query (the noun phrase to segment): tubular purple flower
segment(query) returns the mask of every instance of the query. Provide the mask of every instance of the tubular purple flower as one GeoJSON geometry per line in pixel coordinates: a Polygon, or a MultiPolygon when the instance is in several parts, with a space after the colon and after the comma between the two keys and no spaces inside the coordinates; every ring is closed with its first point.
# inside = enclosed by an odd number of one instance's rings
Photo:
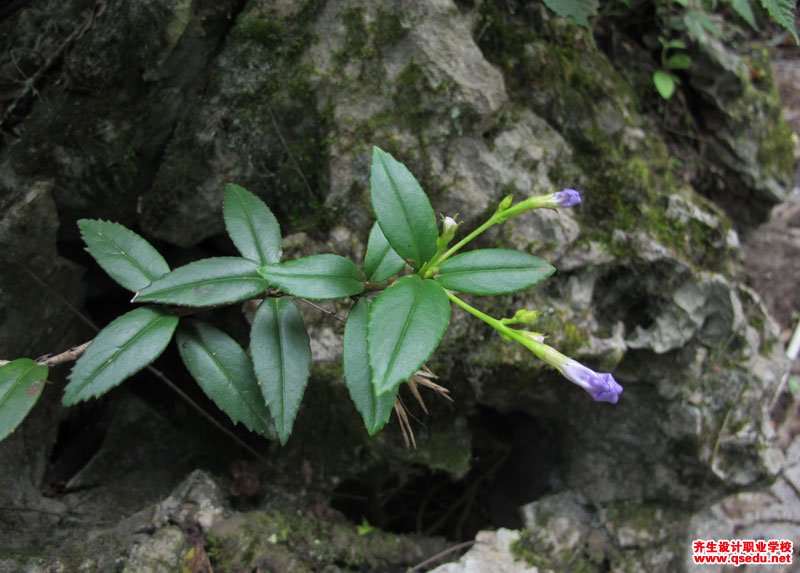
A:
{"type": "Polygon", "coordinates": [[[560,368],[561,372],[565,377],[585,390],[597,401],[607,402],[616,404],[623,389],[616,381],[610,373],[598,373],[572,359],[568,359],[566,363],[560,368]]]}
{"type": "Polygon", "coordinates": [[[530,350],[539,358],[560,371],[563,376],[588,392],[594,400],[616,404],[623,389],[616,381],[610,373],[598,373],[561,353],[554,348],[525,336],[515,336],[514,338],[530,350]]]}
{"type": "Polygon", "coordinates": [[[581,203],[581,194],[576,190],[567,188],[555,193],[554,197],[559,206],[565,208],[569,208],[577,205],[581,203]]]}
{"type": "Polygon", "coordinates": [[[573,189],[563,189],[561,191],[544,195],[530,197],[516,204],[505,207],[508,202],[508,196],[501,204],[495,216],[498,222],[503,222],[510,218],[535,209],[546,208],[552,209],[561,208],[569,208],[577,205],[581,203],[581,196],[579,192],[573,189]]]}

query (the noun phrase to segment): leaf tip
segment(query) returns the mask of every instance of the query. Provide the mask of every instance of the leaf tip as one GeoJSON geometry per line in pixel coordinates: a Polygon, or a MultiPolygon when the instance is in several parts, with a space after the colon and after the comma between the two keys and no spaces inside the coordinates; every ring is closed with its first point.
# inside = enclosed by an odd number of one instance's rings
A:
{"type": "Polygon", "coordinates": [[[371,154],[374,161],[382,156],[388,155],[387,154],[387,152],[386,152],[377,146],[372,146],[372,150],[371,154]]]}

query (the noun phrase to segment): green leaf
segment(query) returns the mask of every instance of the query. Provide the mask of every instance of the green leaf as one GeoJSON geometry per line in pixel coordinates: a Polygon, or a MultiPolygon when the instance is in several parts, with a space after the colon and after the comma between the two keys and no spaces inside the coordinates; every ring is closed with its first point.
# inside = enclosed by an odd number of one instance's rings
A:
{"type": "Polygon", "coordinates": [[[118,284],[132,291],[139,291],[171,270],[157,250],[138,234],[117,223],[99,220],[81,219],[78,224],[83,239],[87,246],[86,249],[97,262],[118,284]]]}
{"type": "Polygon", "coordinates": [[[172,337],[179,319],[160,310],[145,307],[136,309],[117,318],[100,331],[86,351],[73,367],[61,402],[67,406],[105,393],[147,366],[160,356],[172,337]]]}
{"type": "Polygon", "coordinates": [[[544,0],[545,5],[559,16],[572,19],[574,22],[590,31],[591,27],[589,19],[597,14],[598,4],[597,0],[544,0]]]}
{"type": "Polygon", "coordinates": [[[288,261],[275,265],[269,265],[263,270],[263,274],[267,279],[270,285],[278,288],[284,292],[299,297],[314,300],[322,300],[342,298],[358,294],[364,291],[364,285],[359,267],[352,261],[339,255],[327,254],[321,254],[288,261]]]}
{"type": "Polygon", "coordinates": [[[281,444],[285,445],[291,434],[294,422],[308,381],[311,356],[309,340],[302,317],[294,303],[287,298],[271,298],[263,301],[255,314],[251,331],[251,353],[256,376],[275,423],[276,430],[281,444]]]}
{"type": "Polygon", "coordinates": [[[685,41],[679,39],[675,39],[667,40],[663,37],[659,37],[659,41],[665,50],[674,49],[687,49],[687,45],[685,41]]]}
{"type": "Polygon", "coordinates": [[[797,33],[794,14],[795,4],[794,0],[761,0],[761,4],[775,22],[790,32],[796,43],[800,46],[800,40],[797,33]]]}
{"type": "Polygon", "coordinates": [[[369,435],[373,435],[382,429],[391,415],[395,399],[399,386],[392,392],[377,395],[371,381],[367,343],[367,325],[370,302],[368,298],[361,298],[352,308],[349,314],[345,328],[344,337],[344,350],[343,354],[345,381],[351,398],[362,417],[369,435]]]}
{"type": "Polygon", "coordinates": [[[381,282],[400,272],[405,265],[404,261],[394,250],[386,239],[377,221],[373,226],[369,236],[367,250],[364,263],[364,270],[369,281],[376,282],[381,282]]]}
{"type": "Polygon", "coordinates": [[[731,0],[731,7],[752,29],[757,30],[758,28],[752,8],[750,4],[750,0],[731,0]]]}
{"type": "Polygon", "coordinates": [[[258,262],[263,265],[277,263],[281,256],[281,240],[280,229],[277,219],[262,200],[242,187],[230,183],[226,188],[223,211],[224,218],[227,231],[235,246],[244,257],[258,262]]]}
{"type": "Polygon", "coordinates": [[[696,40],[701,43],[705,41],[705,34],[708,33],[715,37],[721,37],[722,31],[705,11],[694,9],[688,9],[683,16],[683,22],[690,35],[696,40]]]}
{"type": "Polygon", "coordinates": [[[176,339],[181,357],[188,370],[209,398],[235,422],[240,422],[250,430],[269,436],[275,435],[272,419],[255,377],[250,359],[238,343],[221,330],[200,321],[190,320],[181,325],[177,332],[176,339]]]}
{"type": "Polygon", "coordinates": [[[665,100],[670,99],[674,93],[676,86],[676,78],[667,72],[658,69],[653,75],[653,83],[660,96],[665,100]]]}
{"type": "Polygon", "coordinates": [[[671,56],[667,59],[666,64],[667,68],[671,69],[680,70],[685,70],[690,68],[692,63],[691,57],[686,54],[680,53],[671,56]]]}
{"type": "Polygon", "coordinates": [[[438,346],[448,326],[450,317],[450,304],[443,287],[431,280],[423,280],[417,275],[403,277],[384,291],[371,307],[368,320],[368,349],[373,386],[378,395],[393,392],[403,382],[413,376],[438,346]]]}
{"type": "Polygon", "coordinates": [[[480,249],[464,253],[447,260],[439,269],[439,274],[435,280],[445,288],[465,293],[487,295],[512,293],[532,286],[539,283],[554,273],[556,269],[544,260],[524,252],[507,249],[480,249]]]}
{"type": "Polygon", "coordinates": [[[218,257],[200,260],[177,268],[138,293],[133,299],[139,302],[153,302],[194,307],[202,307],[226,304],[249,299],[264,293],[270,284],[258,273],[259,264],[247,259],[235,257],[218,257]]]}
{"type": "Polygon", "coordinates": [[[418,182],[407,168],[388,153],[373,146],[370,178],[372,203],[379,224],[388,242],[401,257],[416,269],[435,255],[438,235],[435,215],[427,196],[418,182]]]}
{"type": "Polygon", "coordinates": [[[11,361],[0,368],[0,442],[13,432],[26,416],[39,399],[48,374],[48,368],[30,359],[22,358],[11,361]]]}

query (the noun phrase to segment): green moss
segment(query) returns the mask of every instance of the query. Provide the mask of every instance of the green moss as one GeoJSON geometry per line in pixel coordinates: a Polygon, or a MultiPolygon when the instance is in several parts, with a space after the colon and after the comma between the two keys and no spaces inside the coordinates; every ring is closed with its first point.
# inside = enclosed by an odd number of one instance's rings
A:
{"type": "Polygon", "coordinates": [[[407,65],[396,78],[394,90],[391,95],[393,106],[393,112],[401,117],[414,132],[420,134],[430,119],[433,113],[426,104],[425,92],[433,92],[421,67],[413,62],[407,65]]]}
{"type": "Polygon", "coordinates": [[[379,8],[374,21],[369,24],[368,28],[370,33],[373,38],[373,42],[376,47],[381,48],[393,45],[407,36],[409,30],[403,24],[398,15],[392,12],[379,8]]]}
{"type": "Polygon", "coordinates": [[[758,160],[768,174],[782,180],[786,179],[792,172],[794,165],[794,145],[792,139],[792,131],[778,110],[773,116],[764,138],[761,142],[758,152],[758,160]]]}
{"type": "Polygon", "coordinates": [[[268,48],[274,48],[283,47],[282,45],[286,39],[286,24],[281,18],[269,18],[250,16],[241,19],[233,30],[233,36],[237,39],[256,42],[268,48]]]}
{"type": "Polygon", "coordinates": [[[210,548],[208,552],[215,569],[230,571],[240,569],[249,570],[257,566],[263,567],[267,564],[276,570],[289,571],[317,570],[335,563],[342,570],[392,570],[404,565],[410,565],[410,560],[414,558],[417,540],[409,536],[389,534],[374,528],[369,535],[359,535],[357,526],[349,521],[328,518],[322,519],[287,508],[273,508],[245,513],[215,525],[209,535],[210,548]]]}
{"type": "Polygon", "coordinates": [[[516,561],[523,561],[530,566],[546,570],[553,570],[553,565],[551,561],[533,548],[526,536],[521,538],[511,543],[510,547],[511,553],[516,561]]]}
{"type": "Polygon", "coordinates": [[[587,347],[589,343],[589,336],[574,323],[568,322],[561,325],[558,338],[561,340],[560,349],[564,354],[571,355],[587,347]]]}
{"type": "Polygon", "coordinates": [[[537,509],[536,514],[536,523],[537,527],[542,528],[546,528],[550,521],[552,517],[554,517],[552,513],[544,509],[537,509]]]}
{"type": "Polygon", "coordinates": [[[576,554],[566,549],[561,550],[556,556],[552,554],[555,548],[547,547],[536,541],[536,532],[525,531],[518,540],[514,541],[510,546],[511,553],[516,561],[523,561],[529,565],[547,571],[568,571],[572,573],[597,573],[602,570],[601,566],[594,564],[582,554],[576,554]]]}
{"type": "Polygon", "coordinates": [[[237,157],[236,167],[243,173],[226,174],[231,179],[262,196],[282,221],[286,233],[309,230],[324,232],[333,216],[322,208],[327,181],[327,142],[332,110],[319,102],[316,73],[313,67],[300,61],[299,57],[314,40],[310,27],[312,3],[308,3],[294,18],[282,18],[252,11],[241,14],[212,72],[206,97],[187,116],[187,125],[178,128],[189,133],[173,142],[155,182],[157,193],[165,202],[180,203],[184,194],[193,193],[197,186],[186,185],[187,181],[205,181],[213,164],[221,155],[237,157]],[[215,127],[214,140],[192,141],[196,133],[205,136],[209,124],[215,127]],[[226,116],[220,121],[220,110],[236,110],[236,116],[226,116]]]}
{"type": "Polygon", "coordinates": [[[359,79],[378,86],[384,77],[384,71],[381,58],[386,47],[393,45],[407,35],[408,31],[403,25],[398,15],[380,8],[370,22],[362,7],[345,7],[340,15],[345,28],[345,38],[342,48],[334,53],[334,58],[340,65],[349,62],[359,62],[360,66],[359,79]]]}
{"type": "MultiPolygon", "coordinates": [[[[748,91],[751,95],[747,104],[759,102],[766,117],[765,126],[759,143],[758,160],[767,174],[781,181],[788,181],[794,169],[794,145],[792,139],[792,131],[784,119],[781,110],[781,102],[771,65],[769,51],[765,48],[753,48],[747,61],[751,71],[750,77],[743,80],[748,91]]],[[[751,120],[752,109],[748,107],[742,110],[743,117],[751,120]]]]}
{"type": "Polygon", "coordinates": [[[657,514],[661,509],[659,506],[634,503],[623,503],[613,506],[609,511],[609,521],[617,522],[622,525],[633,528],[635,530],[644,532],[651,531],[658,525],[657,514]]]}
{"type": "MultiPolygon", "coordinates": [[[[587,231],[583,239],[599,241],[614,255],[624,258],[635,254],[627,242],[614,241],[617,230],[632,234],[644,232],[696,263],[705,265],[723,259],[726,254],[719,249],[728,228],[714,229],[699,224],[677,225],[665,216],[665,197],[675,191],[675,164],[663,140],[653,133],[645,119],[637,114],[642,105],[635,92],[604,55],[589,45],[574,41],[574,33],[548,19],[547,13],[532,5],[513,15],[498,3],[483,3],[477,39],[490,60],[507,71],[506,80],[512,99],[542,115],[563,134],[575,150],[574,163],[584,179],[581,183],[587,198],[576,213],[587,231]]],[[[576,173],[553,173],[553,178],[574,181],[576,173]]],[[[775,141],[781,151],[776,154],[784,158],[783,138],[777,137],[775,141]]]]}
{"type": "Polygon", "coordinates": [[[445,471],[455,479],[459,479],[466,475],[471,466],[471,436],[465,424],[454,425],[452,420],[447,419],[448,425],[436,429],[432,429],[430,438],[417,453],[423,458],[423,463],[432,469],[445,471]]]}
{"type": "Polygon", "coordinates": [[[345,27],[345,31],[344,51],[340,53],[340,57],[348,59],[362,59],[374,56],[374,53],[369,50],[370,43],[363,11],[362,7],[346,7],[342,13],[342,17],[345,27]]]}

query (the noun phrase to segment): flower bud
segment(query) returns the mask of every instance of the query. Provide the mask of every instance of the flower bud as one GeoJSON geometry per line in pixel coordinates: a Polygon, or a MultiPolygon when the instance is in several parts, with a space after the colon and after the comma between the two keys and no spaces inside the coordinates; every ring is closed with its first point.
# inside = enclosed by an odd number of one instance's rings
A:
{"type": "Polygon", "coordinates": [[[581,196],[579,192],[575,190],[567,188],[554,194],[554,198],[559,207],[568,208],[575,206],[581,203],[581,196]]]}
{"type": "Polygon", "coordinates": [[[511,217],[536,209],[545,208],[555,209],[556,208],[567,208],[572,207],[581,203],[581,197],[579,192],[573,189],[564,189],[558,192],[544,195],[530,197],[522,201],[499,212],[501,222],[506,220],[511,217]]]}
{"type": "Polygon", "coordinates": [[[549,346],[541,343],[528,337],[518,340],[535,355],[542,360],[560,371],[563,376],[589,393],[594,400],[612,403],[616,404],[623,389],[610,373],[599,373],[568,357],[549,346]]]}
{"type": "Polygon", "coordinates": [[[437,241],[437,249],[444,250],[454,237],[458,228],[461,224],[456,221],[457,214],[455,217],[446,216],[442,215],[442,231],[440,236],[437,241]]]}
{"type": "Polygon", "coordinates": [[[623,389],[616,381],[610,373],[598,373],[574,360],[570,359],[561,367],[561,373],[569,380],[578,385],[588,392],[596,401],[602,401],[616,404],[623,389]]]}
{"type": "Polygon", "coordinates": [[[509,194],[502,199],[498,206],[498,211],[502,211],[510,207],[513,201],[513,195],[509,194]]]}
{"type": "Polygon", "coordinates": [[[537,321],[541,315],[541,311],[538,311],[526,309],[518,309],[512,318],[501,318],[501,323],[506,325],[513,324],[531,324],[537,321]]]}
{"type": "Polygon", "coordinates": [[[443,221],[443,234],[448,235],[446,234],[454,235],[455,232],[459,224],[454,220],[456,219],[446,216],[443,221]]]}

